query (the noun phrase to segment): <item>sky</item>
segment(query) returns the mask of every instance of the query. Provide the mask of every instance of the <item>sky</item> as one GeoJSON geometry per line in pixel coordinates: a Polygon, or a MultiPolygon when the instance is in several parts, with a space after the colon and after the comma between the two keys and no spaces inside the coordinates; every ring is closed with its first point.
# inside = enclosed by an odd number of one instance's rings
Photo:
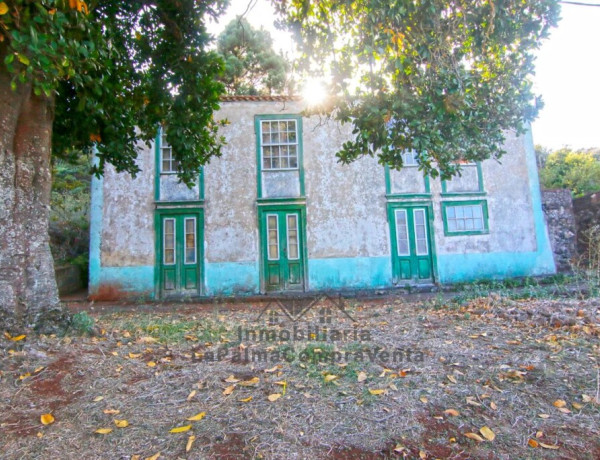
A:
{"type": "MultiPolygon", "coordinates": [[[[592,7],[563,4],[559,23],[537,53],[536,74],[533,78],[535,92],[542,96],[545,105],[539,116],[532,125],[534,143],[553,149],[569,146],[576,149],[583,148],[600,147],[600,7],[592,7]]],[[[262,26],[272,33],[276,50],[293,53],[294,47],[293,39],[287,33],[274,29],[274,13],[269,0],[231,0],[231,4],[225,15],[221,17],[218,24],[211,24],[209,29],[215,36],[224,29],[225,25],[237,16],[245,13],[250,4],[250,10],[244,15],[255,28],[262,26]]],[[[600,0],[579,0],[588,3],[600,3],[600,0]]]]}

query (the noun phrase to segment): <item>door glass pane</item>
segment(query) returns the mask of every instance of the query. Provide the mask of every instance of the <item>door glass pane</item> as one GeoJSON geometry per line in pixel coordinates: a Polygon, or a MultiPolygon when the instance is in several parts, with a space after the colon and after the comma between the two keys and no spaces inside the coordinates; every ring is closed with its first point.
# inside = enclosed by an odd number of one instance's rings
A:
{"type": "Polygon", "coordinates": [[[416,209],[413,211],[415,231],[416,251],[416,255],[428,255],[428,247],[426,226],[425,211],[424,209],[416,209]]]}
{"type": "Polygon", "coordinates": [[[402,209],[395,210],[396,225],[397,247],[397,251],[399,256],[406,256],[410,255],[408,235],[408,230],[407,215],[406,210],[402,209]]]}
{"type": "Polygon", "coordinates": [[[164,261],[163,261],[165,265],[171,265],[175,264],[175,219],[169,218],[163,220],[163,239],[164,257],[164,261]]]}
{"type": "Polygon", "coordinates": [[[296,214],[287,214],[287,237],[288,255],[288,259],[293,260],[299,259],[298,219],[296,214]]]}
{"type": "Polygon", "coordinates": [[[196,264],[196,218],[185,218],[185,264],[196,264]]]}
{"type": "Polygon", "coordinates": [[[278,223],[278,216],[270,213],[267,217],[267,228],[268,260],[279,260],[279,246],[278,223]]]}

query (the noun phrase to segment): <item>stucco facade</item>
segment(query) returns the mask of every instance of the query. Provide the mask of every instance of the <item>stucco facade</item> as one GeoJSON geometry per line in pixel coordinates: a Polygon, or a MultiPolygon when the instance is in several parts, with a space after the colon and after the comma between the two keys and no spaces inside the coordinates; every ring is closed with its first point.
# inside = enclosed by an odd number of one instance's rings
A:
{"type": "Polygon", "coordinates": [[[531,136],[508,136],[505,155],[500,163],[494,160],[463,166],[463,175],[448,182],[424,177],[415,166],[396,171],[381,166],[375,158],[365,157],[349,165],[339,164],[334,154],[350,136],[349,127],[315,117],[302,117],[301,101],[276,98],[233,98],[224,100],[216,118],[230,121],[222,131],[227,140],[222,156],[207,164],[193,190],[177,183],[176,175],[164,171],[169,148],[159,136],[155,146],[139,145],[138,163],[141,173],[134,179],[109,167],[102,179],[93,179],[90,266],[90,296],[100,298],[131,296],[161,297],[178,296],[214,296],[256,294],[272,291],[319,291],[358,288],[384,288],[412,284],[447,283],[477,279],[554,273],[555,268],[542,212],[538,179],[531,136]]]}

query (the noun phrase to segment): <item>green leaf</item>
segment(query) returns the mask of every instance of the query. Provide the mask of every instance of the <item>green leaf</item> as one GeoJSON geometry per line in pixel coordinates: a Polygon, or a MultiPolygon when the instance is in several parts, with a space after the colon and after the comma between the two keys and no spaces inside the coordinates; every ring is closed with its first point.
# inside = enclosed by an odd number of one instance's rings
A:
{"type": "Polygon", "coordinates": [[[30,65],[30,61],[28,57],[20,53],[17,54],[18,59],[23,65],[28,66],[30,65]]]}

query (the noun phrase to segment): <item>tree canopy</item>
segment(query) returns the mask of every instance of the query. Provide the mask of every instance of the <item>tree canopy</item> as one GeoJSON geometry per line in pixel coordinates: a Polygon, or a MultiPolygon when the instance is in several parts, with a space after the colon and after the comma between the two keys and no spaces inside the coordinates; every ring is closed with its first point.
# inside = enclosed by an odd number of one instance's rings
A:
{"type": "Polygon", "coordinates": [[[226,0],[198,1],[193,0],[115,1],[47,0],[40,2],[21,0],[6,0],[0,3],[0,55],[4,68],[12,77],[13,91],[20,85],[32,85],[35,95],[45,97],[55,102],[55,120],[53,130],[53,151],[58,154],[67,154],[74,149],[89,150],[96,144],[99,162],[95,172],[101,172],[106,162],[111,162],[120,171],[136,172],[136,141],[153,139],[158,123],[164,123],[168,140],[182,167],[181,178],[189,184],[193,181],[200,166],[212,156],[220,153],[220,142],[212,115],[224,90],[216,78],[222,70],[222,61],[216,52],[208,48],[211,38],[205,27],[205,21],[218,15],[225,8],[226,0]]]}
{"type": "Polygon", "coordinates": [[[292,31],[299,37],[303,52],[303,68],[312,74],[326,68],[331,78],[329,103],[319,109],[353,126],[354,139],[344,144],[338,155],[342,162],[348,163],[363,155],[378,156],[381,163],[397,168],[402,167],[402,153],[409,150],[417,151],[419,165],[425,173],[447,177],[461,169],[457,160],[475,161],[502,156],[506,129],[522,134],[541,106],[541,100],[533,94],[530,78],[534,70],[534,52],[558,18],[558,0],[393,0],[288,0],[277,4],[292,31]]]}
{"type": "Polygon", "coordinates": [[[219,36],[217,40],[217,49],[225,63],[225,70],[223,76],[219,79],[224,83],[228,93],[238,95],[250,95],[282,93],[286,87],[289,65],[285,58],[273,49],[273,41],[270,33],[262,28],[256,30],[245,18],[239,17],[230,22],[219,36]]]}
{"type": "Polygon", "coordinates": [[[540,171],[540,177],[542,185],[546,188],[566,188],[570,190],[576,198],[590,193],[600,191],[600,149],[575,150],[565,147],[555,151],[548,151],[536,146],[536,151],[541,151],[545,158],[543,162],[544,166],[540,171]]]}

